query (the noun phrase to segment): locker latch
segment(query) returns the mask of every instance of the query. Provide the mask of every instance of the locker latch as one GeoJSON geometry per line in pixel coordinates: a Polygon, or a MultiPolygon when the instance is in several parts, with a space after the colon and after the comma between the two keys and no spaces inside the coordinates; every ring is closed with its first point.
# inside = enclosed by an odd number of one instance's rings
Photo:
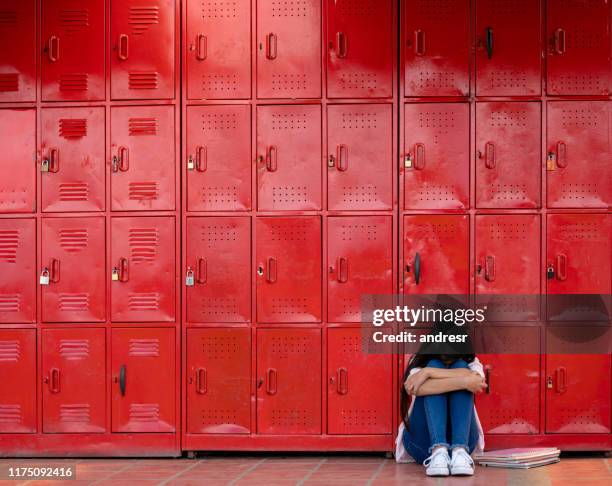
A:
{"type": "Polygon", "coordinates": [[[187,169],[190,170],[194,170],[195,168],[195,162],[192,155],[189,155],[187,163],[187,169]]]}
{"type": "Polygon", "coordinates": [[[43,159],[41,162],[40,172],[49,172],[50,162],[50,160],[48,159],[43,159]]]}
{"type": "Polygon", "coordinates": [[[548,376],[546,380],[546,385],[547,389],[553,389],[553,380],[552,376],[548,376]]]}
{"type": "Polygon", "coordinates": [[[556,170],[556,154],[553,152],[548,152],[547,157],[547,162],[546,166],[548,171],[552,171],[556,170]]]}
{"type": "Polygon", "coordinates": [[[404,167],[407,168],[412,168],[413,166],[413,162],[412,155],[410,154],[406,154],[404,158],[404,167]]]}
{"type": "Polygon", "coordinates": [[[194,271],[189,267],[186,272],[185,283],[185,285],[189,287],[195,285],[195,278],[194,271]]]}
{"type": "Polygon", "coordinates": [[[328,167],[331,168],[335,167],[335,156],[330,154],[328,158],[328,167]]]}
{"type": "Polygon", "coordinates": [[[42,271],[41,273],[39,283],[40,281],[40,285],[49,285],[50,283],[50,272],[49,270],[46,266],[42,271]]]}
{"type": "Polygon", "coordinates": [[[546,275],[549,280],[554,278],[555,276],[555,270],[553,265],[551,264],[549,264],[546,271],[546,275]]]}

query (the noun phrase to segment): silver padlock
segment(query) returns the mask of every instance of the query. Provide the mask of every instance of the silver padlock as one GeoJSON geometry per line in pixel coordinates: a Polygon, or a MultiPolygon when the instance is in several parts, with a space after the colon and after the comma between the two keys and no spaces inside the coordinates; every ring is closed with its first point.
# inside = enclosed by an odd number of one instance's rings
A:
{"type": "Polygon", "coordinates": [[[195,285],[195,281],[194,274],[193,270],[189,269],[188,269],[186,273],[185,281],[185,285],[189,287],[195,285]]]}
{"type": "Polygon", "coordinates": [[[49,159],[43,159],[41,162],[41,166],[40,168],[41,172],[49,172],[49,169],[50,163],[49,159]]]}
{"type": "Polygon", "coordinates": [[[189,155],[187,163],[187,169],[190,170],[194,170],[195,168],[195,163],[193,157],[190,155],[189,155]]]}
{"type": "Polygon", "coordinates": [[[119,272],[118,268],[114,267],[112,271],[111,278],[112,281],[119,281],[119,272]]]}
{"type": "Polygon", "coordinates": [[[413,166],[412,156],[409,154],[407,154],[404,159],[404,167],[407,168],[412,168],[413,166]]]}
{"type": "Polygon", "coordinates": [[[49,269],[45,267],[42,271],[41,273],[39,283],[40,281],[40,285],[49,285],[50,281],[50,274],[49,269]]]}

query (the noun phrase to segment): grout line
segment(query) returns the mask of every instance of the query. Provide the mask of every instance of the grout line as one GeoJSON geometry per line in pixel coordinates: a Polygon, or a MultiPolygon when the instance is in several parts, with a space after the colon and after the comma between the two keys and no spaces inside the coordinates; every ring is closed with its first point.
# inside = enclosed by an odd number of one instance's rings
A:
{"type": "Polygon", "coordinates": [[[244,471],[238,476],[228,483],[228,486],[232,486],[236,484],[237,482],[243,478],[249,473],[268,460],[265,458],[257,462],[246,470],[244,471]]]}
{"type": "Polygon", "coordinates": [[[327,462],[327,458],[323,458],[316,466],[299,481],[297,482],[296,486],[302,486],[304,483],[306,481],[316,472],[321,468],[323,464],[327,462]]]}
{"type": "Polygon", "coordinates": [[[366,484],[366,486],[370,486],[380,473],[385,465],[389,462],[389,460],[385,458],[379,465],[366,484]]]}
{"type": "Polygon", "coordinates": [[[205,461],[202,459],[195,459],[191,465],[159,482],[156,486],[163,486],[167,484],[174,479],[178,478],[178,477],[186,472],[191,470],[205,461]]]}
{"type": "Polygon", "coordinates": [[[90,483],[90,485],[93,485],[99,483],[99,482],[104,480],[105,481],[119,474],[128,470],[138,464],[138,461],[133,460],[129,460],[129,461],[128,465],[127,465],[106,477],[95,480],[90,483]]]}

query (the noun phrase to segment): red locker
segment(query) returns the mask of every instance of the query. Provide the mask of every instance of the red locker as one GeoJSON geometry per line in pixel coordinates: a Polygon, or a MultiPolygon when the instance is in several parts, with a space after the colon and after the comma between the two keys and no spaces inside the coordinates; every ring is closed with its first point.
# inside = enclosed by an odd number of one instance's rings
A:
{"type": "Polygon", "coordinates": [[[382,104],[353,104],[351,105],[331,105],[327,107],[328,127],[328,209],[333,210],[383,210],[392,208],[394,159],[393,154],[393,128],[392,105],[382,104]]]}
{"type": "Polygon", "coordinates": [[[256,220],[257,296],[257,321],[262,322],[320,322],[321,318],[321,219],[317,216],[294,217],[261,217],[256,220]]]}
{"type": "Polygon", "coordinates": [[[251,0],[238,0],[212,1],[187,0],[186,33],[187,99],[239,99],[250,98],[251,92],[251,0]]]}
{"type": "Polygon", "coordinates": [[[392,434],[392,356],[388,354],[368,354],[363,348],[363,330],[358,328],[329,328],[328,333],[327,350],[328,358],[327,369],[328,389],[328,434],[392,434]]]}
{"type": "Polygon", "coordinates": [[[112,432],[175,432],[175,395],[176,391],[175,368],[175,330],[171,328],[113,328],[112,333],[112,432]]]}
{"type": "Polygon", "coordinates": [[[369,303],[376,300],[376,296],[389,295],[393,293],[392,230],[392,216],[344,216],[344,217],[328,217],[328,322],[361,322],[364,318],[363,314],[368,312],[369,303]]]}
{"type": "Polygon", "coordinates": [[[469,105],[462,103],[436,103],[434,104],[406,104],[404,108],[404,153],[403,157],[404,193],[404,209],[463,209],[469,207],[469,146],[469,130],[470,124],[469,105]]]}
{"type": "Polygon", "coordinates": [[[103,107],[90,107],[86,108],[42,108],[41,175],[42,211],[93,211],[104,210],[105,200],[105,119],[103,107]]]}
{"type": "Polygon", "coordinates": [[[612,203],[612,170],[610,162],[611,154],[612,123],[610,119],[612,112],[609,101],[554,101],[547,104],[547,167],[548,207],[557,208],[609,208],[612,203]]]}
{"type": "Polygon", "coordinates": [[[111,189],[113,210],[171,210],[175,208],[175,127],[173,106],[125,106],[111,108],[111,189]]]}
{"type": "Polygon", "coordinates": [[[105,95],[105,0],[60,0],[52,2],[42,2],[41,60],[42,66],[42,99],[46,101],[80,101],[103,100],[105,95]]]}
{"type": "Polygon", "coordinates": [[[321,130],[321,107],[317,105],[278,105],[274,106],[258,106],[257,111],[257,144],[258,210],[317,210],[321,208],[322,163],[321,130]]]}
{"type": "Polygon", "coordinates": [[[3,381],[0,391],[0,433],[33,433],[37,431],[36,415],[36,329],[0,329],[0,375],[3,381]]]}
{"type": "Polygon", "coordinates": [[[191,217],[187,219],[186,233],[187,243],[186,272],[185,276],[188,322],[249,322],[251,318],[251,224],[250,217],[191,217]]]}
{"type": "Polygon", "coordinates": [[[541,119],[540,104],[533,102],[491,102],[476,104],[476,206],[480,208],[536,208],[540,206],[541,179],[541,119]]]}
{"type": "Polygon", "coordinates": [[[186,126],[187,150],[187,210],[192,211],[224,211],[247,210],[251,208],[251,109],[249,105],[217,105],[215,106],[188,106],[186,126]]]}
{"type": "Polygon", "coordinates": [[[321,434],[321,329],[297,329],[257,329],[257,430],[259,434],[299,435],[314,434],[321,434]]]}
{"type": "Polygon", "coordinates": [[[321,94],[321,0],[298,0],[292,1],[272,0],[265,2],[257,2],[257,97],[262,98],[319,98],[321,94]]]}
{"type": "Polygon", "coordinates": [[[43,433],[100,433],[106,431],[106,359],[105,330],[100,328],[81,329],[74,328],[70,329],[43,329],[42,334],[42,369],[43,433]]]}
{"type": "Polygon", "coordinates": [[[394,2],[390,0],[350,0],[338,2],[327,2],[328,15],[327,20],[327,43],[328,47],[327,64],[327,90],[329,98],[380,98],[393,96],[393,85],[392,76],[394,60],[393,13],[394,2]]]}
{"type": "Polygon", "coordinates": [[[111,0],[110,29],[110,63],[111,95],[112,99],[174,99],[175,81],[175,0],[111,0]]]}
{"type": "Polygon", "coordinates": [[[251,430],[251,331],[247,328],[216,328],[212,329],[187,329],[187,432],[197,434],[248,434],[251,430]]]}
{"type": "Polygon", "coordinates": [[[470,0],[453,0],[441,2],[437,0],[405,0],[402,4],[403,41],[404,45],[404,96],[465,96],[469,95],[470,41],[470,0]]]}

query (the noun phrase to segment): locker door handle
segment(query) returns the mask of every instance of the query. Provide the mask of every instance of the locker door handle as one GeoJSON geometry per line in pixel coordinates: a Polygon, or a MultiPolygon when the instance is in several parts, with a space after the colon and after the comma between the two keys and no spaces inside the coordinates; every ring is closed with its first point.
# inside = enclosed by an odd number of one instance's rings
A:
{"type": "Polygon", "coordinates": [[[347,58],[348,46],[347,37],[345,33],[341,32],[336,32],[336,50],[338,58],[347,58]]]}
{"type": "Polygon", "coordinates": [[[268,368],[267,372],[266,383],[266,392],[270,395],[275,395],[277,391],[277,370],[273,368],[268,368]]]}
{"type": "Polygon", "coordinates": [[[424,56],[425,54],[425,35],[423,31],[421,30],[416,30],[415,33],[415,54],[418,56],[424,56]]]}
{"type": "Polygon", "coordinates": [[[339,257],[337,261],[337,279],[338,283],[346,283],[348,280],[348,260],[343,257],[339,257]]]}
{"type": "Polygon", "coordinates": [[[205,172],[207,169],[207,147],[201,146],[196,147],[196,168],[198,172],[205,172]]]}
{"type": "Polygon", "coordinates": [[[57,368],[51,368],[50,373],[49,387],[51,393],[59,393],[60,391],[60,370],[57,368]]]}
{"type": "Polygon", "coordinates": [[[58,283],[60,280],[60,262],[57,258],[52,258],[50,262],[49,268],[49,272],[50,282],[54,283],[58,283]]]}
{"type": "Polygon", "coordinates": [[[207,372],[205,368],[200,368],[196,370],[196,392],[199,394],[207,394],[207,372]]]}
{"type": "Polygon", "coordinates": [[[425,159],[425,147],[423,143],[416,143],[414,147],[414,169],[419,170],[424,170],[426,162],[425,159]]]}
{"type": "Polygon", "coordinates": [[[491,366],[486,366],[484,372],[485,370],[485,380],[486,388],[485,392],[486,394],[490,394],[490,386],[491,380],[490,378],[491,366]]]}
{"type": "Polygon", "coordinates": [[[563,254],[559,254],[556,258],[556,276],[559,281],[565,281],[567,278],[567,256],[563,254]]]}
{"type": "Polygon", "coordinates": [[[203,284],[207,283],[207,260],[203,258],[198,258],[196,269],[196,280],[198,284],[203,284]]]}
{"type": "Polygon", "coordinates": [[[566,367],[558,367],[555,371],[555,391],[560,394],[566,391],[566,367]]]}
{"type": "Polygon", "coordinates": [[[492,27],[487,27],[486,30],[486,47],[487,55],[488,59],[491,59],[493,55],[493,49],[494,45],[493,36],[493,31],[492,27]]]}
{"type": "Polygon", "coordinates": [[[269,283],[275,283],[277,280],[277,262],[275,258],[268,258],[266,272],[266,281],[269,283]]]}
{"type": "Polygon", "coordinates": [[[496,167],[495,152],[495,146],[493,142],[487,142],[485,145],[484,158],[485,156],[485,167],[489,169],[493,169],[496,167]]]}
{"type": "Polygon", "coordinates": [[[207,58],[207,37],[202,34],[198,34],[196,41],[196,59],[201,62],[207,58]]]}
{"type": "Polygon", "coordinates": [[[51,148],[49,152],[48,167],[48,172],[56,173],[59,172],[59,149],[55,148],[51,148]]]}
{"type": "Polygon", "coordinates": [[[273,33],[269,33],[266,37],[266,58],[270,60],[276,59],[277,55],[277,36],[273,33]]]}
{"type": "Polygon", "coordinates": [[[122,365],[120,369],[119,378],[119,382],[120,392],[122,396],[125,396],[126,392],[126,365],[122,365]]]}
{"type": "Polygon", "coordinates": [[[58,62],[60,55],[60,42],[59,37],[55,36],[50,36],[47,47],[47,52],[48,58],[50,62],[58,62]]]}
{"type": "Polygon", "coordinates": [[[555,53],[561,55],[565,53],[566,49],[566,34],[565,29],[559,28],[555,30],[554,37],[554,49],[555,53]]]}
{"type": "Polygon", "coordinates": [[[414,275],[415,285],[419,285],[420,281],[421,265],[421,259],[420,254],[418,251],[415,255],[414,262],[414,275]]]}
{"type": "Polygon", "coordinates": [[[567,149],[566,144],[562,141],[561,141],[557,143],[557,146],[556,163],[559,168],[563,168],[567,167],[567,149]]]}
{"type": "Polygon", "coordinates": [[[122,282],[127,282],[129,279],[129,262],[127,258],[120,258],[118,267],[118,271],[119,281],[122,282]]]}
{"type": "Polygon", "coordinates": [[[127,60],[129,55],[129,38],[127,34],[120,34],[118,41],[118,58],[121,60],[127,60]]]}
{"type": "Polygon", "coordinates": [[[489,282],[491,282],[495,281],[496,276],[495,263],[495,257],[491,255],[490,255],[486,257],[485,262],[485,280],[489,282]]]}
{"type": "Polygon", "coordinates": [[[341,395],[346,395],[348,392],[348,372],[346,368],[340,367],[337,371],[337,393],[341,395]]]}
{"type": "Polygon", "coordinates": [[[127,172],[129,169],[129,149],[126,147],[119,147],[119,156],[118,158],[119,162],[118,169],[123,172],[127,172]]]}
{"type": "Polygon", "coordinates": [[[348,148],[345,144],[341,144],[337,146],[337,170],[343,172],[348,169],[348,148]]]}
{"type": "Polygon", "coordinates": [[[267,151],[266,158],[266,170],[270,172],[276,172],[278,167],[277,166],[277,150],[276,146],[270,146],[267,151]]]}

